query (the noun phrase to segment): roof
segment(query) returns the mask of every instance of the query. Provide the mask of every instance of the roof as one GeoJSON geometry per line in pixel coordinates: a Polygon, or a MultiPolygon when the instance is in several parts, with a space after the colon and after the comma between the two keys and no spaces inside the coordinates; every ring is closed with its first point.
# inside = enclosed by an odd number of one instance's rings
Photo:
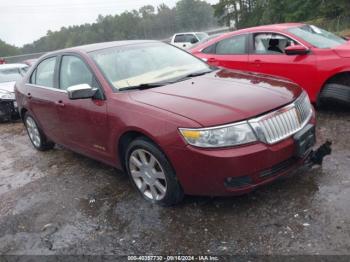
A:
{"type": "Polygon", "coordinates": [[[181,32],[173,34],[175,35],[188,34],[196,34],[201,33],[208,34],[205,32],[181,32]]]}
{"type": "Polygon", "coordinates": [[[28,67],[28,65],[19,63],[15,63],[11,64],[0,64],[0,69],[10,69],[17,68],[28,67]]]}
{"type": "Polygon", "coordinates": [[[281,24],[277,24],[265,25],[254,27],[252,27],[235,31],[233,32],[242,32],[246,31],[249,32],[257,30],[282,30],[280,31],[293,27],[295,27],[305,25],[301,23],[283,23],[281,24]]]}
{"type": "Polygon", "coordinates": [[[107,42],[97,43],[73,47],[68,48],[55,51],[50,53],[51,54],[58,52],[61,52],[78,51],[87,53],[103,49],[115,47],[131,45],[139,44],[152,43],[158,43],[161,41],[149,40],[127,40],[125,41],[117,41],[107,42]]]}

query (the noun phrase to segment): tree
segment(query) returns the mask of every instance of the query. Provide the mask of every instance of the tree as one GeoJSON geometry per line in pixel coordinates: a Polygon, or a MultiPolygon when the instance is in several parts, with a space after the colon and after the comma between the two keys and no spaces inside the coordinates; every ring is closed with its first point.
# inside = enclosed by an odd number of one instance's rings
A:
{"type": "Polygon", "coordinates": [[[14,46],[8,44],[1,40],[0,41],[0,58],[3,57],[8,56],[12,56],[20,54],[20,49],[14,46]]]}
{"type": "Polygon", "coordinates": [[[285,22],[296,22],[313,20],[318,19],[335,19],[341,17],[350,17],[350,0],[338,0],[334,1],[322,0],[252,0],[220,0],[219,3],[214,6],[215,14],[219,19],[220,23],[228,25],[233,21],[237,28],[241,28],[264,24],[269,24],[285,22]]]}
{"type": "Polygon", "coordinates": [[[162,4],[156,8],[150,5],[143,6],[138,10],[126,11],[119,15],[98,16],[95,23],[76,26],[63,27],[58,31],[47,31],[46,35],[30,44],[26,44],[20,49],[13,49],[11,52],[6,50],[2,52],[7,55],[11,55],[16,51],[26,53],[44,52],[73,46],[106,41],[137,39],[163,39],[168,37],[178,31],[192,30],[195,31],[204,30],[217,25],[213,7],[209,4],[203,1],[197,0],[180,0],[174,8],[170,8],[166,5],[162,4]]]}
{"type": "Polygon", "coordinates": [[[207,28],[216,24],[214,17],[214,11],[211,5],[203,1],[197,0],[182,0],[176,3],[176,21],[178,28],[183,29],[181,30],[187,31],[192,30],[190,31],[201,30],[207,28]]]}

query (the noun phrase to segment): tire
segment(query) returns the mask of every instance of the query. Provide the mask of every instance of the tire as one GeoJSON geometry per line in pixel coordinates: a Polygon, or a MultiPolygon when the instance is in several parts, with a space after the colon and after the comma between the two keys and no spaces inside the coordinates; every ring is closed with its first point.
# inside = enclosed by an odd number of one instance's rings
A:
{"type": "Polygon", "coordinates": [[[45,151],[49,150],[53,148],[55,144],[47,139],[47,138],[43,132],[39,127],[35,119],[27,112],[24,116],[24,124],[31,142],[35,148],[36,149],[40,151],[45,151]]]}
{"type": "Polygon", "coordinates": [[[339,104],[345,106],[350,106],[350,86],[334,83],[328,83],[330,84],[326,84],[320,94],[317,105],[320,107],[324,106],[328,104],[339,104]]]}
{"type": "Polygon", "coordinates": [[[177,178],[174,170],[169,161],[161,150],[152,142],[146,138],[140,137],[132,141],[127,147],[124,161],[127,172],[132,183],[141,195],[148,201],[163,206],[170,206],[178,203],[183,199],[184,194],[180,184],[177,178]]]}

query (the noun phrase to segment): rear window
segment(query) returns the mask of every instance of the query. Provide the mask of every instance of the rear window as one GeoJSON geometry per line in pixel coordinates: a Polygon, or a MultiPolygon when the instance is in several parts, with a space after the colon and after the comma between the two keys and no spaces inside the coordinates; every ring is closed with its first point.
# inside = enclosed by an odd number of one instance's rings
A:
{"type": "Polygon", "coordinates": [[[198,39],[192,34],[183,34],[179,35],[176,35],[174,41],[174,43],[189,43],[194,39],[198,39]]]}

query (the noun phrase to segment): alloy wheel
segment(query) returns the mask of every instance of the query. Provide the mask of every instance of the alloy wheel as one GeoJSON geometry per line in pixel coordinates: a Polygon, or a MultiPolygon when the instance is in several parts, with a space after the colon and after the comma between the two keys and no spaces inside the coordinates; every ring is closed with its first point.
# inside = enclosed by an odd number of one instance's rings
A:
{"type": "Polygon", "coordinates": [[[129,161],[129,167],[132,178],[137,187],[142,194],[149,199],[153,200],[158,201],[164,198],[166,194],[167,190],[167,186],[165,174],[163,169],[161,165],[154,155],[148,151],[143,149],[136,149],[130,154],[129,161]]]}
{"type": "Polygon", "coordinates": [[[40,147],[41,143],[41,137],[39,131],[39,130],[36,123],[32,117],[28,116],[26,119],[26,126],[28,133],[29,136],[31,140],[36,147],[40,147]]]}

